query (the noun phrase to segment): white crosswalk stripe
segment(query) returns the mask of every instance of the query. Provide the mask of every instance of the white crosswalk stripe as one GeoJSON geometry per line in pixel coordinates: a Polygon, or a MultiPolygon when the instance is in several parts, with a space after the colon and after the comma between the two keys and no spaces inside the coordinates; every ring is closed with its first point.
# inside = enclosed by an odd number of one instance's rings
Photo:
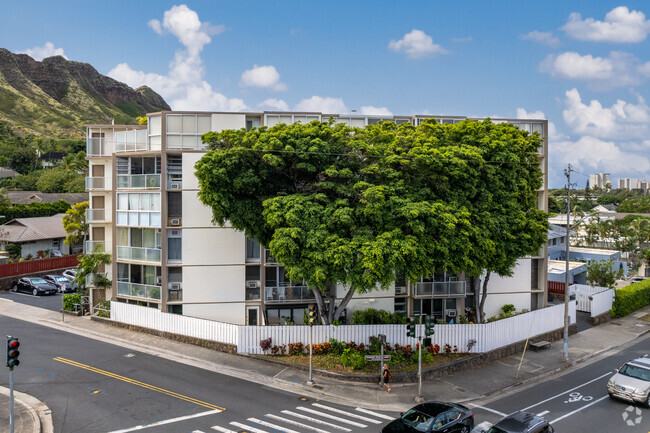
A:
{"type": "Polygon", "coordinates": [[[275,432],[276,431],[286,433],[299,433],[299,432],[274,424],[261,420],[254,418],[248,418],[248,421],[250,421],[256,424],[263,425],[263,426],[273,428],[275,432]]]}
{"type": "MultiPolygon", "coordinates": [[[[284,418],[273,414],[266,414],[265,417],[277,420],[282,422],[300,427],[317,433],[330,433],[329,431],[323,430],[313,426],[296,421],[288,418],[284,418]]],[[[349,429],[345,429],[346,431],[350,431],[349,429]]]]}
{"type": "Polygon", "coordinates": [[[396,418],[379,413],[375,412],[362,408],[356,408],[356,410],[367,414],[387,420],[393,420],[396,418]]]}
{"type": "Polygon", "coordinates": [[[349,417],[376,424],[380,424],[383,422],[377,420],[366,417],[353,413],[352,413],[335,408],[321,404],[317,403],[313,403],[312,406],[327,410],[332,412],[341,414],[349,417]]]}
{"type": "Polygon", "coordinates": [[[282,413],[306,420],[310,422],[316,423],[321,425],[325,425],[339,430],[350,432],[351,430],[345,427],[334,424],[329,423],[306,415],[294,412],[287,410],[283,410],[282,413]]]}
{"type": "Polygon", "coordinates": [[[341,422],[359,427],[366,428],[367,425],[359,423],[345,419],[339,417],[331,414],[300,406],[295,409],[299,410],[317,415],[323,417],[336,420],[341,422]]]}
{"type": "Polygon", "coordinates": [[[237,422],[230,422],[230,424],[254,433],[268,433],[267,431],[258,429],[251,426],[247,425],[237,422]]]}
{"type": "Polygon", "coordinates": [[[235,433],[234,431],[218,426],[212,426],[211,428],[214,430],[218,431],[222,433],[235,433]]]}

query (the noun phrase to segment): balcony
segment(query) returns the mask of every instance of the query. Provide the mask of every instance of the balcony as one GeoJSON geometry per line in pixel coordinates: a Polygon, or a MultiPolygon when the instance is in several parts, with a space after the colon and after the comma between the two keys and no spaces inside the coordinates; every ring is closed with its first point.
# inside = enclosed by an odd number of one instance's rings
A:
{"type": "Polygon", "coordinates": [[[265,303],[269,304],[272,303],[296,303],[314,301],[315,299],[313,292],[305,285],[294,285],[296,286],[286,285],[287,286],[269,287],[265,287],[265,303]]]}
{"type": "Polygon", "coordinates": [[[146,129],[140,129],[136,130],[115,132],[115,152],[124,152],[149,151],[149,143],[146,129]]]}
{"type": "Polygon", "coordinates": [[[137,175],[117,175],[117,189],[160,189],[161,185],[161,178],[160,174],[141,174],[137,175]]]}
{"type": "Polygon", "coordinates": [[[94,241],[88,240],[90,241],[86,241],[86,254],[89,254],[95,252],[95,248],[99,248],[98,252],[105,253],[105,241],[94,241]]]}
{"type": "Polygon", "coordinates": [[[87,138],[86,148],[87,148],[86,152],[87,156],[91,157],[102,156],[111,156],[112,152],[112,145],[103,138],[87,138]]]}
{"type": "Polygon", "coordinates": [[[137,298],[157,301],[161,301],[161,287],[159,286],[118,281],[117,286],[117,296],[127,296],[137,298]]]}
{"type": "Polygon", "coordinates": [[[143,248],[139,247],[117,246],[117,260],[126,260],[143,262],[161,264],[161,249],[157,248],[143,248]]]}
{"type": "Polygon", "coordinates": [[[85,282],[86,287],[96,287],[96,282],[100,279],[106,279],[108,275],[104,272],[105,273],[88,274],[86,275],[85,282]]]}
{"type": "Polygon", "coordinates": [[[86,177],[85,182],[85,187],[86,191],[105,191],[111,189],[111,178],[102,176],[100,177],[86,177]]]}
{"type": "Polygon", "coordinates": [[[414,296],[417,298],[447,298],[466,297],[466,281],[447,281],[445,282],[424,282],[416,284],[414,296]]]}
{"type": "Polygon", "coordinates": [[[182,294],[183,290],[182,287],[182,283],[176,282],[170,282],[168,285],[168,293],[167,302],[179,302],[183,300],[182,294]]]}
{"type": "Polygon", "coordinates": [[[110,222],[110,219],[106,221],[106,213],[105,209],[87,209],[86,212],[86,221],[87,223],[91,223],[110,222]]]}

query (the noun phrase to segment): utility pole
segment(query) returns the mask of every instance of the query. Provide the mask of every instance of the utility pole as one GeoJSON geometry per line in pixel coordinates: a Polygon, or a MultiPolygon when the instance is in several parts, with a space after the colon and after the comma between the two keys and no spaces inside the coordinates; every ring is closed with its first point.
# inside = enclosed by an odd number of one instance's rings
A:
{"type": "Polygon", "coordinates": [[[422,332],[423,310],[422,299],[420,299],[420,317],[418,329],[418,395],[415,400],[416,402],[420,403],[424,402],[421,391],[422,387],[422,358],[421,354],[422,350],[422,332]]]}
{"type": "Polygon", "coordinates": [[[563,347],[564,353],[564,359],[568,361],[569,358],[568,353],[568,347],[569,313],[569,300],[570,296],[569,291],[569,274],[570,236],[571,225],[570,224],[570,194],[571,186],[570,175],[572,168],[570,164],[568,164],[568,168],[564,171],[567,178],[567,204],[566,208],[567,214],[567,223],[566,228],[567,232],[565,253],[566,257],[565,274],[564,315],[564,343],[563,347]]]}

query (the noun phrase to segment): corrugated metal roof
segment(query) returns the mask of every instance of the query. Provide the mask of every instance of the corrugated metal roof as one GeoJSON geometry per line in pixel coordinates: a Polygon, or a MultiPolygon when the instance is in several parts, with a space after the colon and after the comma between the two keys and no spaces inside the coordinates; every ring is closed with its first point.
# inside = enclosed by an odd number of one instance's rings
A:
{"type": "Polygon", "coordinates": [[[62,219],[64,214],[57,214],[57,215],[46,217],[20,218],[10,221],[0,227],[0,239],[10,242],[24,242],[45,239],[65,238],[67,234],[63,227],[62,219]]]}
{"type": "Polygon", "coordinates": [[[30,204],[35,202],[52,203],[56,202],[61,199],[65,200],[71,205],[85,201],[89,199],[88,193],[46,193],[38,191],[8,191],[7,195],[12,204],[30,204]]]}

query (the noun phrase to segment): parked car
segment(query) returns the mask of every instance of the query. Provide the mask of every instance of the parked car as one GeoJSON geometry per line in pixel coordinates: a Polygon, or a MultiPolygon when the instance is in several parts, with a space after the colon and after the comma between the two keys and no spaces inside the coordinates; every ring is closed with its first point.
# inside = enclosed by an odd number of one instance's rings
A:
{"type": "Polygon", "coordinates": [[[503,418],[493,425],[486,422],[479,424],[472,431],[472,433],[554,433],[554,429],[546,419],[530,412],[518,411],[503,418]]]}
{"type": "Polygon", "coordinates": [[[57,289],[55,285],[49,282],[42,278],[38,277],[24,277],[15,282],[12,286],[13,291],[16,292],[20,291],[24,292],[31,293],[35,296],[42,295],[51,295],[56,293],[57,289]]]}
{"type": "Polygon", "coordinates": [[[49,249],[44,251],[44,253],[49,257],[62,257],[64,256],[62,252],[60,250],[56,249],[49,249]]]}
{"type": "Polygon", "coordinates": [[[634,403],[641,403],[650,408],[650,357],[646,356],[629,361],[620,368],[609,380],[607,384],[607,391],[610,397],[620,399],[634,403]]]}
{"type": "Polygon", "coordinates": [[[631,282],[634,283],[640,282],[645,280],[649,277],[641,276],[634,276],[633,278],[632,276],[631,282]]]}
{"type": "Polygon", "coordinates": [[[52,275],[47,275],[43,276],[43,279],[53,284],[57,287],[57,293],[68,292],[74,292],[76,289],[76,283],[74,283],[68,278],[62,275],[50,274],[52,275]]]}
{"type": "Polygon", "coordinates": [[[470,409],[462,405],[454,403],[438,402],[433,401],[420,404],[412,408],[395,420],[390,423],[382,429],[382,433],[415,432],[435,432],[458,433],[469,433],[474,425],[474,414],[470,409]]]}
{"type": "Polygon", "coordinates": [[[67,269],[62,272],[62,275],[68,278],[72,281],[74,278],[76,274],[76,269],[74,268],[70,268],[72,269],[67,269]]]}

